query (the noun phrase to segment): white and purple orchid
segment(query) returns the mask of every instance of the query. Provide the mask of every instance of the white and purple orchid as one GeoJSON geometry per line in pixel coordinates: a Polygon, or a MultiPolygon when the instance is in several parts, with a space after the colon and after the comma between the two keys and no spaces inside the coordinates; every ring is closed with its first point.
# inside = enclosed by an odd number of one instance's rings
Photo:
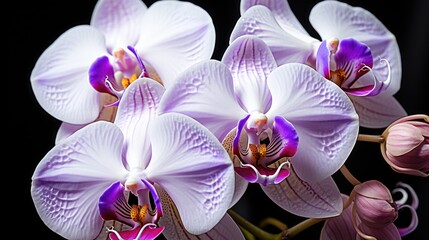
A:
{"type": "Polygon", "coordinates": [[[31,82],[34,93],[39,103],[49,114],[67,124],[66,128],[73,129],[78,129],[84,125],[97,120],[104,120],[113,121],[116,109],[108,106],[117,105],[125,88],[134,80],[142,76],[149,77],[158,81],[167,86],[173,82],[176,75],[191,65],[197,62],[210,59],[214,49],[215,39],[214,25],[211,18],[205,10],[189,2],[175,1],[157,1],[148,8],[141,0],[99,0],[95,6],[90,24],[76,26],[65,32],[45,50],[36,63],[31,75],[31,82]],[[133,52],[128,49],[130,45],[137,53],[139,58],[135,57],[133,52]]]}
{"type": "Polygon", "coordinates": [[[319,40],[309,35],[292,12],[287,0],[241,0],[241,15],[232,32],[230,42],[243,35],[254,35],[265,41],[272,51],[278,65],[294,62],[305,63],[311,66],[328,79],[334,82],[346,92],[353,102],[360,119],[360,126],[375,128],[385,127],[392,122],[407,115],[405,111],[393,96],[400,89],[401,75],[401,58],[395,36],[372,14],[363,8],[356,7],[337,1],[322,1],[315,5],[311,11],[309,21],[323,40],[319,40]]]}
{"type": "MultiPolygon", "coordinates": [[[[233,203],[237,201],[246,188],[248,182],[261,184],[263,188],[283,182],[288,176],[296,173],[297,185],[315,185],[315,196],[324,191],[334,200],[333,207],[335,213],[329,212],[329,215],[339,214],[337,202],[341,205],[340,193],[330,176],[341,167],[350,153],[356,140],[359,126],[357,115],[349,98],[334,83],[327,81],[313,69],[303,64],[288,64],[278,67],[272,54],[267,45],[260,39],[250,36],[242,36],[233,42],[226,51],[221,61],[213,60],[194,65],[182,73],[166,91],[160,103],[158,111],[161,115],[170,112],[177,112],[185,114],[195,119],[210,129],[220,140],[228,139],[233,157],[236,173],[248,181],[239,181],[233,203]]],[[[283,207],[287,208],[288,202],[279,201],[285,194],[274,193],[270,195],[283,207]]],[[[302,215],[313,214],[302,208],[297,213],[302,215]]],[[[320,207],[317,212],[318,216],[326,213],[320,207]]],[[[297,204],[289,204],[295,208],[297,204]]],[[[305,186],[299,190],[305,191],[305,186]]]]}
{"type": "Polygon", "coordinates": [[[124,93],[114,123],[100,121],[87,125],[59,143],[44,157],[37,167],[32,178],[31,194],[38,213],[46,225],[60,235],[68,239],[93,239],[98,235],[105,220],[116,220],[131,226],[131,230],[121,231],[108,228],[110,239],[153,239],[161,233],[173,236],[177,230],[183,236],[205,234],[209,236],[218,236],[225,232],[241,236],[241,232],[226,213],[232,199],[234,188],[234,171],[228,154],[215,136],[195,120],[181,114],[171,113],[156,118],[156,109],[164,92],[164,87],[155,81],[147,78],[134,80],[124,93]],[[166,228],[158,223],[160,219],[176,228],[166,228]],[[179,222],[183,228],[177,228],[179,222]],[[213,228],[216,232],[210,234],[213,228]],[[217,223],[222,230],[216,227],[217,223]]]}

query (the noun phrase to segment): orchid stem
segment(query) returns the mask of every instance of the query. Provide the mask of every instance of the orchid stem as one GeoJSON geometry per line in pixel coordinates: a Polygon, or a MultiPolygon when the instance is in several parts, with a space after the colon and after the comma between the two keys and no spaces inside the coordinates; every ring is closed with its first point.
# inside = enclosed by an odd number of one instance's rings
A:
{"type": "Polygon", "coordinates": [[[379,143],[383,143],[385,140],[383,136],[379,135],[373,135],[363,134],[359,134],[357,140],[360,141],[370,142],[379,143]]]}
{"type": "Polygon", "coordinates": [[[286,239],[290,239],[292,238],[304,230],[320,222],[326,220],[323,218],[309,218],[288,229],[287,232],[286,239]]]}
{"type": "Polygon", "coordinates": [[[238,225],[238,226],[242,232],[246,240],[256,240],[255,236],[251,233],[245,228],[240,225],[238,225]]]}
{"type": "Polygon", "coordinates": [[[341,168],[340,169],[341,172],[346,179],[354,186],[362,183],[356,178],[355,178],[344,164],[343,164],[341,168]]]}
{"type": "Polygon", "coordinates": [[[287,230],[288,228],[288,226],[282,222],[277,219],[270,217],[268,217],[261,221],[259,225],[262,228],[264,228],[269,225],[273,226],[282,231],[287,230]]]}
{"type": "Polygon", "coordinates": [[[281,239],[281,238],[280,234],[272,234],[265,231],[251,223],[237,213],[231,209],[228,209],[228,214],[232,217],[235,222],[254,236],[259,239],[270,240],[270,239],[275,240],[281,239]]]}

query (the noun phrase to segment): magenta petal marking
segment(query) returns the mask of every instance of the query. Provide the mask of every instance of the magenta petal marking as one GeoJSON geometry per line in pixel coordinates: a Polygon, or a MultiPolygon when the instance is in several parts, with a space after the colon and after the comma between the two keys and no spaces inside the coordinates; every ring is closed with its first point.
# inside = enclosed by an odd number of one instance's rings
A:
{"type": "MultiPolygon", "coordinates": [[[[112,65],[111,65],[108,57],[106,56],[102,56],[95,60],[91,66],[88,73],[89,75],[89,80],[94,89],[98,91],[98,92],[112,94],[110,95],[116,96],[116,95],[106,84],[106,80],[108,79],[113,80],[115,79],[114,74],[114,69],[112,65]]],[[[110,82],[111,83],[115,84],[115,80],[110,82]]],[[[113,85],[113,87],[119,87],[114,85],[113,85]]]]}
{"type": "Polygon", "coordinates": [[[101,217],[106,220],[116,220],[131,226],[135,225],[130,216],[131,207],[130,206],[125,198],[124,193],[125,188],[119,181],[114,183],[104,191],[104,193],[100,196],[99,201],[99,209],[101,217]]]}
{"type": "Polygon", "coordinates": [[[280,116],[275,116],[272,129],[273,129],[272,138],[271,136],[270,142],[267,147],[266,157],[262,161],[261,165],[267,166],[276,161],[284,157],[290,157],[294,156],[297,151],[299,139],[298,134],[296,130],[292,124],[284,118],[280,116]]]}
{"type": "Polygon", "coordinates": [[[325,78],[330,79],[330,52],[327,46],[326,40],[324,40],[320,45],[317,52],[316,57],[316,70],[325,77],[325,78]]]}
{"type": "Polygon", "coordinates": [[[258,178],[257,173],[254,169],[248,166],[240,164],[241,165],[240,167],[236,167],[234,168],[236,173],[238,174],[246,180],[251,183],[255,183],[256,182],[258,178]]]}
{"type": "Polygon", "coordinates": [[[109,238],[112,240],[152,240],[159,236],[165,228],[164,226],[160,227],[155,227],[154,224],[148,224],[143,226],[139,226],[129,230],[117,232],[112,229],[108,230],[112,233],[109,234],[109,238]]]}
{"type": "Polygon", "coordinates": [[[290,170],[282,167],[287,164],[287,167],[290,167],[290,162],[286,161],[281,164],[275,169],[271,169],[260,166],[254,166],[250,164],[244,164],[240,162],[240,167],[235,167],[235,171],[246,180],[251,183],[258,183],[266,186],[270,184],[277,184],[287,178],[290,174],[290,170]]]}
{"type": "Polygon", "coordinates": [[[373,67],[373,57],[370,50],[368,46],[356,40],[350,38],[348,39],[344,39],[340,41],[338,49],[334,56],[334,60],[336,65],[336,69],[342,69],[345,73],[347,77],[345,83],[340,87],[344,88],[348,88],[352,86],[358,78],[359,78],[363,75],[369,71],[366,71],[373,67]]]}

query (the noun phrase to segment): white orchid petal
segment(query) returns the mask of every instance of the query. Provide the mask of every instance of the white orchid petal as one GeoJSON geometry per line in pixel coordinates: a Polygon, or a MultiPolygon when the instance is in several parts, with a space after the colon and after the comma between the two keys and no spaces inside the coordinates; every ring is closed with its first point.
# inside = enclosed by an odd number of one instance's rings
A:
{"type": "Polygon", "coordinates": [[[158,113],[161,114],[168,112],[178,112],[190,116],[198,121],[208,128],[221,140],[232,129],[236,126],[239,119],[243,118],[247,114],[239,105],[234,94],[233,80],[227,67],[222,63],[216,60],[211,60],[202,63],[196,64],[183,73],[175,82],[175,83],[167,89],[159,105],[158,113]]]}
{"type": "Polygon", "coordinates": [[[189,2],[175,1],[158,1],[150,6],[144,17],[142,24],[145,33],[140,36],[139,42],[136,47],[137,51],[144,61],[156,70],[166,88],[170,86],[177,76],[180,73],[190,66],[201,61],[209,60],[213,54],[215,42],[215,32],[213,23],[209,14],[202,8],[189,2]]]}
{"type": "Polygon", "coordinates": [[[337,216],[342,212],[343,205],[340,192],[334,180],[330,177],[321,181],[311,183],[299,178],[295,172],[291,171],[290,175],[284,180],[278,184],[271,184],[266,186],[260,185],[269,198],[279,206],[289,212],[296,215],[309,218],[321,218],[337,216]]]}
{"type": "Polygon", "coordinates": [[[382,128],[386,127],[393,122],[403,117],[408,116],[406,112],[399,102],[393,96],[386,94],[381,94],[376,96],[366,97],[357,97],[349,95],[359,116],[359,122],[362,127],[373,128],[382,128]]]}
{"type": "Polygon", "coordinates": [[[123,141],[123,136],[119,129],[111,123],[98,122],[87,126],[66,139],[49,151],[36,168],[32,178],[31,194],[38,214],[47,226],[55,232],[68,239],[94,239],[101,229],[103,222],[98,209],[98,200],[105,189],[115,181],[124,179],[127,173],[121,162],[121,149],[123,141]]]}
{"type": "Polygon", "coordinates": [[[336,172],[346,160],[356,141],[359,128],[359,121],[352,103],[348,97],[338,86],[322,77],[318,72],[303,64],[287,64],[276,69],[269,76],[268,83],[272,96],[272,105],[270,110],[266,115],[270,120],[277,116],[282,116],[294,125],[299,137],[298,151],[292,158],[292,163],[297,174],[304,180],[314,182],[324,179],[336,172]]]}
{"type": "Polygon", "coordinates": [[[239,100],[249,113],[255,111],[265,113],[269,108],[271,104],[271,96],[266,81],[268,76],[277,66],[277,65],[273,56],[267,45],[261,40],[252,36],[243,36],[236,39],[227,49],[222,59],[223,63],[228,66],[234,80],[234,86],[235,92],[239,100]]]}
{"type": "Polygon", "coordinates": [[[113,0],[101,0],[103,1],[98,1],[94,9],[91,20],[91,25],[101,30],[105,34],[107,43],[106,44],[111,51],[115,47],[119,46],[124,47],[128,45],[134,46],[137,42],[143,30],[141,27],[142,20],[147,8],[143,1],[139,0],[125,0],[121,1],[113,0]]]}
{"type": "Polygon", "coordinates": [[[88,123],[96,119],[99,113],[101,107],[99,93],[90,85],[88,75],[88,70],[95,59],[106,54],[103,34],[94,28],[89,26],[76,26],[63,33],[57,40],[44,51],[37,61],[30,78],[33,90],[37,100],[44,110],[59,120],[75,124],[81,124],[88,123]]]}
{"type": "Polygon", "coordinates": [[[154,80],[147,78],[137,79],[126,89],[118,107],[115,123],[122,131],[125,137],[125,157],[127,164],[131,169],[136,168],[144,169],[148,163],[151,157],[151,146],[148,129],[151,123],[156,116],[156,110],[159,104],[161,97],[165,90],[163,86],[154,80]]]}
{"type": "Polygon", "coordinates": [[[151,126],[150,137],[152,144],[152,159],[145,171],[148,179],[160,185],[171,197],[177,207],[184,225],[188,232],[198,235],[207,232],[217,224],[226,212],[230,205],[234,191],[234,170],[228,154],[214,135],[206,128],[193,119],[185,115],[176,113],[167,113],[158,117],[151,126]]]}

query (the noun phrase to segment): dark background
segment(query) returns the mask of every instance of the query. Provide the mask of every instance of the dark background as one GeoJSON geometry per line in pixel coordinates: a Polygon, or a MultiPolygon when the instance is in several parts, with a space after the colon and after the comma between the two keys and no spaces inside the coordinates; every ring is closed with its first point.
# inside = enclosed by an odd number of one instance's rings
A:
{"type": "MultiPolygon", "coordinates": [[[[30,196],[31,177],[37,164],[53,146],[56,133],[60,123],[41,108],[34,97],[29,80],[31,71],[39,56],[52,42],[68,29],[79,24],[89,24],[95,1],[74,1],[41,0],[27,2],[11,8],[12,17],[3,22],[7,30],[7,53],[5,57],[7,77],[7,104],[8,114],[4,115],[8,121],[5,131],[7,135],[4,161],[8,164],[4,173],[4,185],[9,192],[3,193],[6,211],[12,210],[14,214],[3,214],[4,220],[11,221],[6,227],[18,228],[11,233],[16,235],[16,239],[32,238],[41,239],[62,239],[43,224],[36,212],[30,196]],[[10,215],[15,219],[10,220],[10,215]]],[[[397,38],[402,55],[403,71],[402,85],[400,90],[395,96],[410,114],[429,113],[427,91],[429,78],[425,73],[429,70],[428,50],[429,34],[428,1],[410,1],[394,4],[389,1],[349,1],[344,2],[367,9],[380,19],[397,38]]],[[[362,181],[373,179],[380,180],[392,190],[396,182],[400,181],[413,185],[420,198],[420,205],[418,209],[420,224],[414,232],[402,239],[417,240],[426,239],[429,223],[429,179],[398,174],[390,170],[381,155],[377,144],[358,142],[347,163],[348,167],[357,178],[362,181]]],[[[213,58],[220,60],[228,44],[229,35],[239,15],[239,0],[194,0],[190,1],[204,8],[211,15],[215,25],[217,41],[213,58]]],[[[291,227],[303,219],[287,213],[270,202],[258,185],[251,185],[241,201],[233,208],[238,212],[256,224],[265,217],[276,217],[291,227]]],[[[313,0],[289,0],[291,8],[310,34],[318,38],[308,21],[309,12],[317,1],[313,0]]],[[[293,239],[318,239],[321,223],[308,229],[293,239]]],[[[340,174],[333,175],[343,193],[349,193],[351,187],[340,174]]],[[[362,133],[382,134],[383,129],[361,129],[362,133]]],[[[149,6],[153,1],[143,1],[149,6]]],[[[3,8],[5,13],[11,9],[3,8]]],[[[3,233],[11,231],[4,228],[3,233]]]]}

